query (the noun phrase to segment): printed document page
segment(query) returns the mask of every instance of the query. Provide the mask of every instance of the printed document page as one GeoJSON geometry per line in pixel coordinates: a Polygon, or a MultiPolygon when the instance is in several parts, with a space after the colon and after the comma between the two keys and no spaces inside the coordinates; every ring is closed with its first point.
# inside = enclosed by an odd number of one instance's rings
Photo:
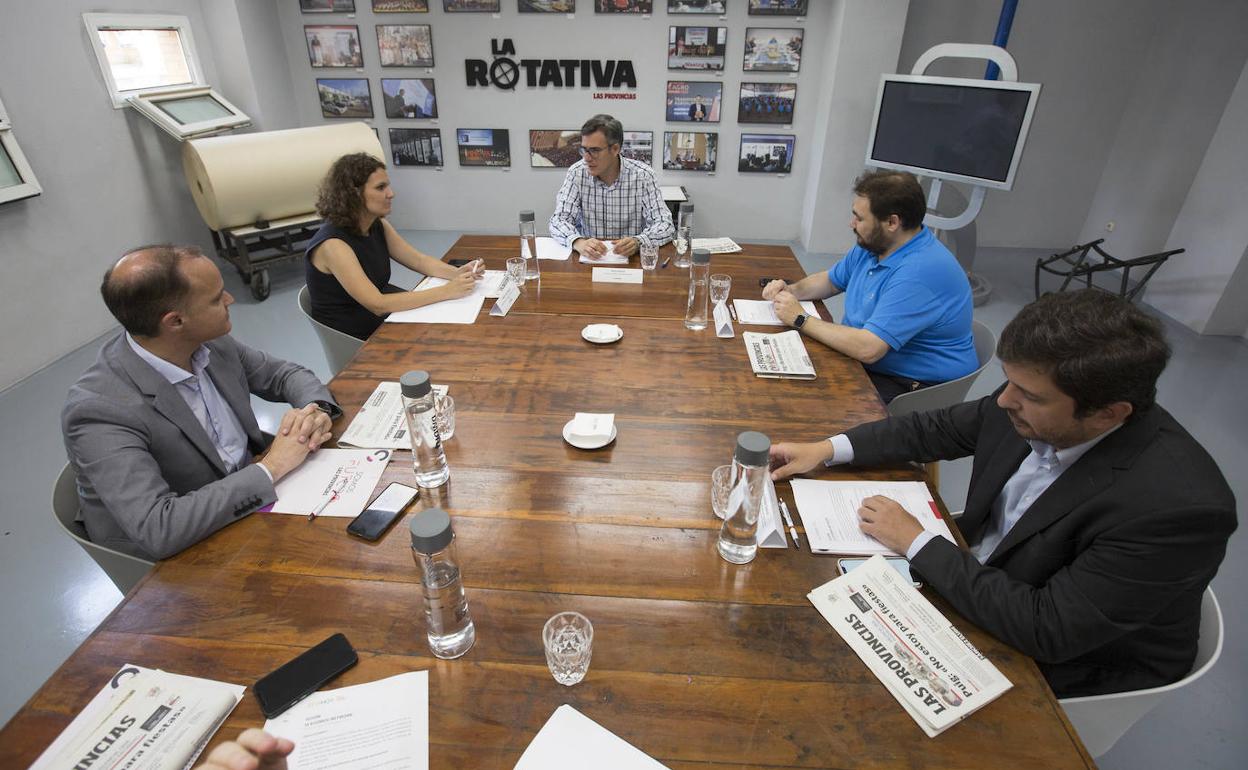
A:
{"type": "Polygon", "coordinates": [[[589,767],[595,770],[664,770],[664,766],[567,704],[558,708],[535,737],[516,764],[514,770],[584,770],[589,767]]]}
{"type": "Polygon", "coordinates": [[[295,470],[278,481],[275,488],[279,499],[270,507],[273,512],[307,515],[315,511],[320,516],[354,517],[362,512],[389,462],[391,451],[387,449],[342,449],[322,448],[313,453],[295,470]]]}
{"type": "MultiPolygon", "coordinates": [[[[401,323],[429,323],[470,324],[474,323],[487,295],[487,280],[477,281],[473,291],[469,294],[459,298],[445,300],[409,310],[393,312],[386,318],[386,322],[401,323]]],[[[424,279],[413,291],[425,291],[445,285],[449,280],[430,276],[424,279]]]]}
{"type": "Polygon", "coordinates": [[[693,238],[691,249],[707,249],[711,254],[733,253],[742,251],[742,248],[730,238],[726,237],[718,238],[693,238]]]}
{"type": "MultiPolygon", "coordinates": [[[[367,399],[342,435],[338,440],[338,445],[362,448],[411,449],[411,444],[403,408],[400,382],[381,382],[367,399]]],[[[439,397],[448,393],[448,385],[433,384],[432,388],[439,397]]]]}
{"type": "MultiPolygon", "coordinates": [[[[738,322],[744,325],[764,325],[785,326],[786,324],[776,315],[772,301],[768,300],[751,300],[734,298],[732,301],[737,313],[738,322]]],[[[806,314],[818,317],[818,312],[813,302],[809,301],[801,301],[800,304],[806,314]]]]}
{"type": "Polygon", "coordinates": [[[938,517],[936,506],[924,482],[847,481],[825,481],[795,478],[791,480],[795,502],[813,551],[849,555],[894,554],[889,549],[860,530],[858,512],[865,498],[876,495],[886,496],[896,501],[908,512],[915,516],[925,529],[954,542],[952,534],[944,519],[938,517]]]}
{"type": "Polygon", "coordinates": [[[743,337],[752,369],[757,376],[814,379],[816,374],[811,360],[797,329],[776,334],[767,334],[752,332],[743,332],[743,337]]]}
{"type": "MultiPolygon", "coordinates": [[[[568,247],[561,246],[554,238],[539,235],[536,240],[539,259],[566,261],[570,256],[572,250],[568,247]]],[[[521,238],[521,255],[527,259],[529,255],[527,240],[521,238]]]]}
{"type": "Polygon", "coordinates": [[[294,741],[295,748],[287,760],[288,770],[364,770],[383,767],[389,770],[428,770],[428,671],[414,671],[369,683],[314,693],[278,717],[267,721],[264,728],[268,733],[294,741]]]}

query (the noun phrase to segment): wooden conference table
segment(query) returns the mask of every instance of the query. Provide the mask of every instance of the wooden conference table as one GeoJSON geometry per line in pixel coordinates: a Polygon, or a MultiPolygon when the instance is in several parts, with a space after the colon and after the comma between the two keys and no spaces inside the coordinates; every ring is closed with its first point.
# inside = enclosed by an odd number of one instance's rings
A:
{"type": "MultiPolygon", "coordinates": [[[[26,766],[121,665],[128,662],[246,685],[334,632],[344,632],[360,653],[360,662],[330,686],[357,684],[416,669],[430,671],[430,755],[432,768],[510,768],[555,708],[566,702],[671,768],[707,770],[743,767],[1091,767],[1092,763],[1033,662],[939,605],[1015,685],[1006,695],[936,739],[927,737],[806,600],[807,591],[835,576],[835,559],[802,548],[764,549],[750,566],[728,565],[715,551],[719,522],[710,511],[709,473],[731,458],[737,432],[755,428],[777,440],[815,440],[886,413],[859,364],[808,341],[819,378],[808,382],[758,379],[751,372],[742,341],[684,329],[686,272],[669,266],[645,277],[643,285],[591,283],[588,265],[543,260],[540,287],[529,284],[506,318],[480,317],[474,325],[383,325],[330,387],[347,413],[335,427],[340,433],[378,382],[421,367],[451,388],[459,419],[446,451],[453,472],[448,486],[414,505],[441,504],[452,514],[478,642],[458,661],[437,661],[425,646],[421,591],[404,521],[373,545],[345,535],[346,520],[255,514],[157,566],[0,733],[0,767],[26,766]],[[596,628],[592,664],[585,681],[568,689],[547,672],[540,636],[546,617],[570,608],[588,615],[596,628]],[[619,438],[601,450],[579,451],[561,440],[562,425],[578,411],[615,412],[619,438]],[[622,341],[601,347],[581,340],[581,327],[605,319],[624,328],[622,341]]],[[[713,256],[712,269],[732,275],[734,296],[757,297],[760,277],[799,278],[801,269],[786,246],[746,246],[743,254],[713,256]]],[[[463,237],[446,257],[483,257],[492,269],[516,252],[514,237],[463,237]]],[[[219,742],[264,721],[250,693],[213,740],[219,742]]],[[[401,452],[382,480],[413,482],[408,458],[401,452]]],[[[920,479],[911,467],[870,471],[876,479],[920,479]]],[[[778,492],[792,505],[790,487],[780,483],[778,492]]]]}

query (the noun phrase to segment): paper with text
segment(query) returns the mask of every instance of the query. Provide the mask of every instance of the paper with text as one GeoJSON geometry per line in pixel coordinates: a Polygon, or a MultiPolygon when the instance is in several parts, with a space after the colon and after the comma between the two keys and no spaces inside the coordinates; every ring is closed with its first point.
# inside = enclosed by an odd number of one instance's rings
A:
{"type": "Polygon", "coordinates": [[[507,314],[517,298],[520,296],[520,288],[518,284],[508,278],[497,300],[489,312],[490,315],[496,317],[503,317],[507,314]]]}
{"type": "MultiPolygon", "coordinates": [[[[339,446],[366,448],[411,449],[411,443],[403,408],[400,382],[381,382],[376,387],[337,442],[339,446]]],[[[433,389],[439,398],[448,392],[448,385],[432,384],[433,389]]]]}
{"type": "Polygon", "coordinates": [[[719,238],[692,238],[692,249],[704,249],[713,254],[733,253],[742,251],[742,248],[730,238],[726,237],[719,238]]]}
{"type": "Polygon", "coordinates": [[[643,271],[635,268],[623,268],[593,267],[591,281],[596,282],[603,282],[633,284],[641,284],[643,280],[643,271]]]}
{"type": "Polygon", "coordinates": [[[891,550],[860,530],[858,512],[864,498],[880,495],[893,499],[918,520],[925,529],[954,542],[953,536],[945,520],[937,516],[937,508],[924,482],[848,481],[824,481],[805,479],[791,479],[795,502],[809,541],[812,551],[849,555],[895,554],[891,550]]]}
{"type": "Polygon", "coordinates": [[[497,298],[502,290],[509,274],[504,270],[484,270],[482,283],[485,288],[485,298],[497,298]]]}
{"type": "Polygon", "coordinates": [[[558,707],[526,749],[515,766],[515,770],[613,770],[666,770],[664,766],[567,704],[558,707]]]}
{"type": "MultiPolygon", "coordinates": [[[[565,261],[569,259],[571,252],[570,248],[559,245],[553,237],[537,236],[536,242],[539,259],[565,261]]],[[[529,258],[529,248],[526,240],[521,238],[521,256],[529,258]]]]}
{"type": "MultiPolygon", "coordinates": [[[[462,297],[445,300],[413,309],[394,312],[388,315],[385,322],[400,323],[426,323],[471,324],[475,322],[487,294],[486,280],[476,281],[473,292],[462,297]]],[[[449,280],[430,276],[424,279],[413,291],[425,291],[445,285],[449,280]]]]}
{"type": "Polygon", "coordinates": [[[752,369],[759,377],[778,378],[814,379],[816,375],[812,362],[797,329],[776,334],[767,334],[751,332],[743,332],[743,337],[752,369]]]}
{"type": "MultiPolygon", "coordinates": [[[[732,301],[737,313],[739,323],[746,325],[764,325],[783,326],[787,325],[775,314],[773,302],[769,300],[751,300],[734,298],[732,301]]],[[[818,310],[812,301],[801,301],[800,304],[804,312],[808,315],[818,318],[818,310]]]]}
{"type": "Polygon", "coordinates": [[[331,501],[317,514],[321,516],[354,517],[363,511],[390,459],[391,449],[332,449],[322,448],[309,455],[299,467],[278,481],[275,487],[278,498],[271,508],[274,512],[306,515],[321,508],[326,501],[331,501]]]}

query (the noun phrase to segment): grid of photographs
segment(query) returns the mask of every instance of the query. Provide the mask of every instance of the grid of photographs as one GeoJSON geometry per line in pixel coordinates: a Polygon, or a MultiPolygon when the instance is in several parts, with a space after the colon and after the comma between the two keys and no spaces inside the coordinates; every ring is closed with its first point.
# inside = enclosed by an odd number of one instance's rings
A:
{"type": "Polygon", "coordinates": [[[673,26],[669,28],[668,59],[668,70],[723,70],[725,65],[727,37],[728,29],[724,27],[707,27],[673,26]]]}
{"type": "Polygon", "coordinates": [[[440,167],[444,165],[444,159],[439,129],[390,128],[389,133],[392,159],[395,166],[411,166],[440,167]]]}
{"type": "Polygon", "coordinates": [[[375,25],[381,62],[382,67],[434,67],[434,59],[431,29],[431,25],[375,25]]]}
{"type": "Polygon", "coordinates": [[[625,131],[620,155],[650,166],[653,162],[653,131],[625,131]]]}
{"type": "Polygon", "coordinates": [[[720,121],[723,85],[716,82],[667,81],[666,120],[670,122],[705,122],[716,123],[720,121]]]}
{"type": "Polygon", "coordinates": [[[511,163],[510,155],[509,134],[507,129],[462,129],[456,129],[458,151],[460,166],[469,166],[509,167],[511,163]]]}
{"type": "Polygon", "coordinates": [[[726,0],[667,0],[667,10],[669,14],[726,14],[726,0]]]}
{"type": "Polygon", "coordinates": [[[302,13],[355,13],[355,4],[354,0],[300,0],[300,5],[302,13]]]}
{"type": "Polygon", "coordinates": [[[429,11],[428,0],[372,0],[372,9],[374,13],[426,13],[429,11]]]}
{"type": "Polygon", "coordinates": [[[596,13],[602,14],[615,13],[627,13],[648,14],[652,13],[653,0],[593,0],[596,13]]]}
{"type": "Polygon", "coordinates": [[[518,12],[523,13],[574,13],[576,9],[576,0],[518,0],[518,12]]]}
{"type": "Polygon", "coordinates": [[[416,78],[412,79],[381,79],[384,111],[387,118],[398,119],[433,119],[438,117],[435,85],[433,78],[416,78]]]}
{"type": "Polygon", "coordinates": [[[804,29],[799,28],[758,28],[750,27],[746,31],[743,67],[745,71],[776,72],[797,72],[800,68],[804,29]]]}
{"type": "Polygon", "coordinates": [[[363,67],[363,59],[357,26],[352,25],[304,26],[310,62],[313,68],[356,68],[363,67]]]}
{"type": "Polygon", "coordinates": [[[568,168],[580,159],[581,135],[579,130],[529,130],[530,166],[536,168],[568,168]]]}
{"type": "Polygon", "coordinates": [[[797,16],[803,16],[807,15],[808,0],[748,0],[748,15],[797,16]]]}
{"type": "Polygon", "coordinates": [[[316,83],[322,115],[327,118],[370,118],[374,116],[368,79],[325,79],[317,78],[316,83]]]}
{"type": "Polygon", "coordinates": [[[773,134],[762,134],[742,133],[740,141],[738,171],[744,173],[773,173],[784,174],[791,173],[795,140],[795,135],[773,134]]]}
{"type": "Polygon", "coordinates": [[[744,124],[789,124],[793,123],[797,86],[793,83],[769,83],[743,82],[740,87],[740,92],[737,122],[744,124]]]}
{"type": "Polygon", "coordinates": [[[496,13],[500,12],[500,0],[443,0],[443,8],[445,13],[472,13],[476,12],[487,13],[496,13]]]}
{"type": "Polygon", "coordinates": [[[662,167],[666,170],[699,171],[716,171],[718,134],[710,132],[665,132],[662,163],[662,167]]]}

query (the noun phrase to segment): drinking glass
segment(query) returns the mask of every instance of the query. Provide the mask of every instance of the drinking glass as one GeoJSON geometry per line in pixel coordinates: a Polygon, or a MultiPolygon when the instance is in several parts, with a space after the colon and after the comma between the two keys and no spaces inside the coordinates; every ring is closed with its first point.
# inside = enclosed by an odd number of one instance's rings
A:
{"type": "Polygon", "coordinates": [[[443,441],[451,439],[454,435],[456,420],[454,399],[447,393],[435,399],[435,416],[439,430],[440,436],[443,441]]]}
{"type": "Polygon", "coordinates": [[[687,268],[690,264],[687,254],[690,248],[690,236],[691,234],[689,226],[677,227],[675,239],[673,241],[676,254],[675,266],[687,268]]]}
{"type": "Polygon", "coordinates": [[[658,247],[652,244],[640,246],[640,263],[643,270],[652,270],[656,269],[658,262],[658,247]]]}
{"type": "Polygon", "coordinates": [[[727,515],[728,503],[732,488],[731,479],[732,465],[727,465],[716,467],[712,473],[712,505],[715,515],[721,519],[725,519],[727,515]]]}
{"type": "Polygon", "coordinates": [[[713,305],[726,302],[730,294],[732,280],[730,276],[725,274],[714,274],[710,276],[710,300],[713,305]]]}
{"type": "Polygon", "coordinates": [[[523,257],[515,257],[507,259],[506,264],[507,273],[512,281],[516,284],[518,288],[523,289],[525,281],[526,262],[523,257]]]}
{"type": "Polygon", "coordinates": [[[556,681],[567,686],[576,684],[584,678],[589,668],[592,653],[593,627],[589,619],[579,613],[570,611],[556,614],[546,622],[542,634],[548,667],[556,681]]]}

